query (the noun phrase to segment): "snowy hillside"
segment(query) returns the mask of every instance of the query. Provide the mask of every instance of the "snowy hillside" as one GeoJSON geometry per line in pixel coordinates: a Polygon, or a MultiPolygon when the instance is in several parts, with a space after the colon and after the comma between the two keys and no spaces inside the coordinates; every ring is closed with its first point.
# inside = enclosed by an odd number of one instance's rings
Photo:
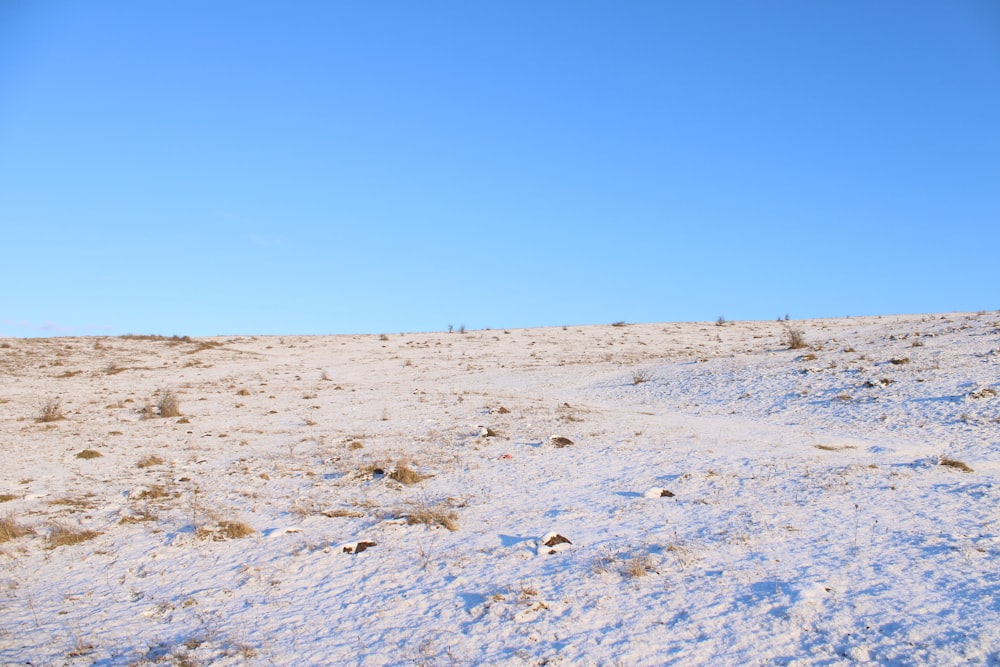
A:
{"type": "Polygon", "coordinates": [[[0,665],[72,665],[663,665],[1000,664],[1000,312],[801,321],[619,325],[469,332],[310,337],[0,339],[0,665]],[[790,331],[800,332],[806,346],[789,350],[790,331]]]}

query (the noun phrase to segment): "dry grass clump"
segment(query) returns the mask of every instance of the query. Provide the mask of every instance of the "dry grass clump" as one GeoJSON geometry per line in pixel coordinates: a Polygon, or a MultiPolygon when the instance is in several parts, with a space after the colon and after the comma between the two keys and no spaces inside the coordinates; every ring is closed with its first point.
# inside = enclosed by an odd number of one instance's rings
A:
{"type": "Polygon", "coordinates": [[[318,513],[328,518],[363,518],[367,515],[365,513],[357,510],[353,510],[345,508],[334,508],[336,509],[323,510],[318,513]]]}
{"type": "Polygon", "coordinates": [[[0,543],[6,542],[17,538],[32,534],[33,530],[25,526],[21,525],[13,514],[8,513],[0,518],[0,543]]]}
{"type": "Polygon", "coordinates": [[[939,461],[939,465],[950,467],[966,473],[975,472],[972,468],[965,463],[959,460],[948,458],[941,458],[939,461]]]}
{"type": "Polygon", "coordinates": [[[623,572],[626,576],[638,578],[647,576],[651,572],[655,573],[656,571],[654,560],[650,554],[643,554],[634,556],[624,563],[623,572]]]}
{"type": "Polygon", "coordinates": [[[90,449],[86,449],[79,452],[75,455],[75,458],[82,459],[92,459],[102,457],[101,453],[95,450],[90,449]]]}
{"type": "Polygon", "coordinates": [[[210,539],[214,541],[222,541],[230,539],[238,539],[248,537],[258,532],[245,522],[230,520],[217,520],[215,525],[199,527],[196,531],[196,536],[202,539],[210,539]]]}
{"type": "MultiPolygon", "coordinates": [[[[222,343],[217,341],[197,341],[196,347],[192,350],[185,353],[188,354],[195,354],[202,351],[215,348],[222,346],[222,343]]],[[[186,342],[194,342],[190,340],[186,342]]]]}
{"type": "Polygon", "coordinates": [[[159,515],[152,509],[148,507],[143,507],[133,514],[122,516],[118,523],[123,525],[155,521],[159,520],[159,515]]]}
{"type": "Polygon", "coordinates": [[[95,538],[102,533],[95,531],[75,528],[61,524],[53,524],[47,539],[48,545],[50,549],[62,546],[68,546],[77,544],[95,538]]]}
{"type": "Polygon", "coordinates": [[[5,502],[7,502],[16,499],[18,496],[11,494],[0,494],[0,503],[5,502]]]}
{"type": "Polygon", "coordinates": [[[366,465],[362,469],[362,473],[373,476],[387,476],[391,479],[405,485],[412,485],[432,476],[430,475],[422,475],[415,470],[404,460],[399,460],[393,465],[388,465],[382,462],[377,462],[366,465]]]}
{"type": "Polygon", "coordinates": [[[839,446],[823,444],[812,445],[817,449],[825,451],[842,451],[847,450],[856,449],[856,447],[851,445],[847,445],[839,446]]]}
{"type": "Polygon", "coordinates": [[[170,495],[166,488],[162,485],[152,485],[149,489],[144,489],[136,495],[135,499],[140,500],[155,500],[165,498],[170,495]]]}
{"type": "Polygon", "coordinates": [[[175,335],[168,337],[168,336],[148,334],[141,335],[137,334],[126,334],[119,336],[120,339],[127,340],[158,341],[163,341],[175,344],[193,342],[190,336],[181,336],[175,335]]]}
{"type": "Polygon", "coordinates": [[[389,473],[389,477],[394,480],[406,485],[410,485],[418,483],[428,476],[421,475],[411,468],[404,462],[400,461],[396,465],[389,473]]]}
{"type": "Polygon", "coordinates": [[[75,512],[81,512],[92,509],[96,506],[93,493],[87,493],[87,494],[75,496],[66,496],[48,501],[48,504],[61,507],[68,508],[68,511],[75,512]]]}
{"type": "Polygon", "coordinates": [[[179,405],[179,401],[175,393],[170,390],[161,390],[159,398],[156,406],[160,417],[166,418],[171,417],[178,417],[182,415],[179,405]]]}
{"type": "Polygon", "coordinates": [[[635,385],[641,384],[652,380],[652,374],[649,370],[645,369],[638,369],[632,372],[632,384],[635,385]]]}
{"type": "Polygon", "coordinates": [[[165,462],[163,458],[153,455],[148,455],[139,460],[137,464],[137,468],[145,468],[163,464],[165,462]]]}
{"type": "Polygon", "coordinates": [[[801,330],[786,324],[785,327],[785,341],[789,349],[803,349],[809,347],[805,339],[804,332],[801,330]]]}
{"type": "Polygon", "coordinates": [[[51,399],[42,406],[39,416],[35,420],[40,423],[47,423],[65,419],[65,416],[62,411],[59,399],[51,399]]]}
{"type": "Polygon", "coordinates": [[[417,505],[408,510],[397,513],[407,519],[407,525],[425,525],[432,527],[440,526],[445,528],[450,531],[456,531],[458,527],[458,515],[448,507],[441,505],[430,506],[426,505],[417,505]]]}
{"type": "Polygon", "coordinates": [[[996,390],[990,387],[985,387],[978,390],[974,391],[969,394],[969,398],[978,400],[997,397],[998,393],[996,390]]]}

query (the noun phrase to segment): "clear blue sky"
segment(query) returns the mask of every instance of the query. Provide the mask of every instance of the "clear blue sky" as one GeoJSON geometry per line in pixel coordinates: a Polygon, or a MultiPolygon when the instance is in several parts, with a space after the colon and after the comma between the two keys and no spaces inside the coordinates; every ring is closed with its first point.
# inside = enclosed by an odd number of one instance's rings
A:
{"type": "Polygon", "coordinates": [[[189,335],[384,332],[598,323],[834,316],[1000,308],[1000,3],[982,1],[735,1],[561,2],[459,1],[269,2],[0,0],[0,336],[148,333],[189,335]]]}

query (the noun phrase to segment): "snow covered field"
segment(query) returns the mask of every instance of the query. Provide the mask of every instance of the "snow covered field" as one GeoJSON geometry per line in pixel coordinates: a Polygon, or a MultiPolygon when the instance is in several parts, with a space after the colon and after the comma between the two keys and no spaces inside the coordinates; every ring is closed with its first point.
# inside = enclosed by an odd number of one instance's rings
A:
{"type": "Polygon", "coordinates": [[[0,339],[0,665],[543,665],[679,665],[1000,664],[1000,312],[779,322],[652,324],[356,336],[181,339],[150,337],[0,339]],[[801,330],[808,347],[789,350],[787,327],[801,330]]]}

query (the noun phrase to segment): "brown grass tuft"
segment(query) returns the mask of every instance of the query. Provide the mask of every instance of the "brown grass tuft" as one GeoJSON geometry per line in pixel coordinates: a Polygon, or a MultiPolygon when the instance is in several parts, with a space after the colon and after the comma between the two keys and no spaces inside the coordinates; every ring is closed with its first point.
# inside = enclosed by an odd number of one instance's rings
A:
{"type": "Polygon", "coordinates": [[[258,532],[247,524],[241,521],[225,520],[220,520],[213,526],[204,526],[197,529],[196,536],[203,539],[210,539],[214,541],[223,541],[229,539],[238,539],[248,537],[258,532]]]}
{"type": "Polygon", "coordinates": [[[18,496],[11,494],[0,494],[0,503],[5,502],[7,502],[16,499],[18,496]]]}
{"type": "Polygon", "coordinates": [[[389,474],[390,478],[405,485],[410,485],[418,483],[429,476],[421,475],[411,468],[405,462],[399,461],[389,474]]]}
{"type": "Polygon", "coordinates": [[[652,557],[648,554],[643,555],[637,555],[626,561],[623,567],[623,571],[626,576],[638,578],[647,576],[651,572],[655,572],[655,564],[652,557]]]}
{"type": "Polygon", "coordinates": [[[939,465],[950,467],[968,473],[974,472],[974,470],[964,462],[955,459],[947,458],[941,458],[939,461],[939,465]]]}
{"type": "Polygon", "coordinates": [[[19,523],[13,514],[8,513],[0,518],[0,543],[6,542],[20,537],[32,534],[33,530],[19,523]]]}
{"type": "Polygon", "coordinates": [[[157,406],[159,416],[164,418],[173,417],[180,417],[182,413],[179,406],[179,401],[175,393],[168,389],[161,391],[157,406]]]}
{"type": "Polygon", "coordinates": [[[458,527],[457,521],[458,517],[456,513],[448,508],[440,505],[436,506],[418,505],[407,511],[398,513],[405,517],[408,525],[426,525],[430,527],[441,526],[450,531],[455,531],[458,527]]]}
{"type": "Polygon", "coordinates": [[[785,341],[789,349],[803,349],[809,347],[805,339],[804,332],[791,326],[786,324],[785,327],[785,341]]]}
{"type": "Polygon", "coordinates": [[[42,406],[39,416],[36,421],[40,423],[47,423],[65,419],[65,416],[62,411],[59,399],[51,399],[42,406]]]}
{"type": "Polygon", "coordinates": [[[62,524],[53,524],[47,539],[48,545],[50,549],[62,546],[68,546],[77,544],[94,538],[102,534],[96,531],[73,528],[62,524]]]}
{"type": "Polygon", "coordinates": [[[638,369],[632,372],[632,384],[635,385],[641,384],[650,381],[652,378],[652,374],[649,370],[645,369],[638,369]]]}
{"type": "Polygon", "coordinates": [[[166,488],[162,485],[152,485],[150,488],[142,490],[135,498],[137,500],[152,500],[161,499],[169,496],[170,495],[166,488]]]}
{"type": "Polygon", "coordinates": [[[163,464],[165,462],[163,458],[153,455],[148,455],[139,460],[137,467],[141,468],[145,468],[163,464]]]}
{"type": "Polygon", "coordinates": [[[75,457],[79,459],[92,459],[102,457],[101,453],[95,450],[90,449],[86,449],[77,453],[75,457]]]}

